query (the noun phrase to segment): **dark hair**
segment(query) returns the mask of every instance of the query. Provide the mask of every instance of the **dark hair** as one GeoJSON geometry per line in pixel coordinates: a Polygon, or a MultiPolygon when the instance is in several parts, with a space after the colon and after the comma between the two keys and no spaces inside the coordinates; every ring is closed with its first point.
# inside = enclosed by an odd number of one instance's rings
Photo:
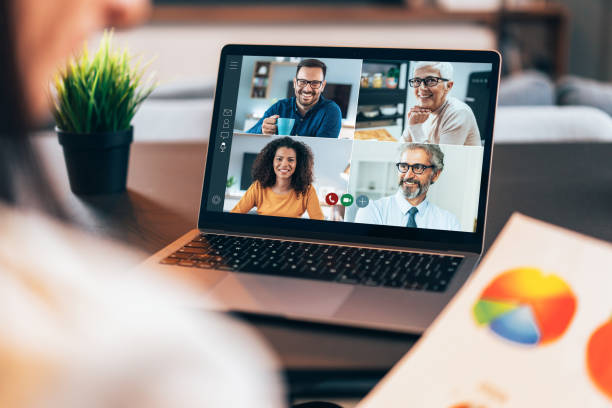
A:
{"type": "Polygon", "coordinates": [[[25,89],[19,74],[16,47],[16,31],[13,5],[15,0],[0,0],[0,62],[0,119],[0,202],[15,206],[19,204],[42,209],[55,216],[65,218],[58,203],[49,186],[44,180],[28,135],[30,121],[25,94],[25,89]],[[20,197],[20,193],[27,192],[27,197],[20,197]]]}
{"type": "Polygon", "coordinates": [[[258,181],[264,188],[273,186],[276,182],[276,175],[273,168],[273,163],[277,150],[282,147],[291,148],[296,152],[296,167],[291,179],[291,186],[298,194],[306,194],[313,181],[313,174],[314,156],[310,148],[305,144],[288,137],[283,137],[272,141],[266,145],[256,157],[252,169],[252,177],[254,181],[258,181]]]}
{"type": "Polygon", "coordinates": [[[296,74],[296,78],[302,66],[303,67],[312,67],[321,68],[323,72],[323,76],[325,79],[326,73],[326,64],[321,61],[317,59],[305,59],[300,62],[297,67],[296,74]]]}

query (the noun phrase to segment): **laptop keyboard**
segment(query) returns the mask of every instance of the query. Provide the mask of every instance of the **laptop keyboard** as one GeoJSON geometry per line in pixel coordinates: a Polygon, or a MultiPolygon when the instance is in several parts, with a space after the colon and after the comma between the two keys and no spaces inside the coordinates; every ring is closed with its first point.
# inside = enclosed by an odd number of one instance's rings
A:
{"type": "Polygon", "coordinates": [[[270,239],[232,236],[206,233],[202,234],[168,257],[162,260],[161,264],[170,264],[188,267],[207,268],[229,271],[310,279],[371,286],[377,286],[402,289],[441,292],[445,290],[461,262],[461,257],[377,249],[357,248],[344,246],[308,243],[270,239]]]}

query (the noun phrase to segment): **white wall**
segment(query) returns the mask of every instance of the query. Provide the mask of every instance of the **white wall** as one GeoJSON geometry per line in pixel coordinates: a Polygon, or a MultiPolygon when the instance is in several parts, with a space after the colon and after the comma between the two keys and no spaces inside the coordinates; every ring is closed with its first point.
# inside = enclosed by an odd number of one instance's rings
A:
{"type": "Polygon", "coordinates": [[[242,61],[240,79],[234,127],[237,130],[242,131],[246,131],[245,122],[247,114],[255,112],[263,112],[274,103],[271,98],[251,98],[250,95],[253,72],[256,61],[274,61],[275,57],[253,57],[245,56],[242,61]]]}
{"type": "MultiPolygon", "coordinates": [[[[459,220],[462,230],[472,232],[477,215],[483,155],[483,147],[478,147],[447,145],[438,145],[445,155],[444,160],[445,167],[437,182],[430,187],[427,197],[434,204],[454,214],[459,220]]],[[[351,160],[351,174],[349,180],[349,192],[355,193],[358,185],[363,184],[360,178],[365,176],[368,180],[373,177],[386,178],[384,174],[377,175],[367,174],[361,175],[353,173],[353,169],[360,167],[358,162],[368,162],[397,163],[401,143],[373,141],[369,140],[363,141],[356,140],[353,146],[353,154],[351,160]]],[[[386,188],[391,192],[393,184],[397,185],[397,171],[395,171],[395,179],[391,176],[387,178],[388,184],[386,188]]],[[[383,171],[388,171],[387,167],[383,171]]]]}

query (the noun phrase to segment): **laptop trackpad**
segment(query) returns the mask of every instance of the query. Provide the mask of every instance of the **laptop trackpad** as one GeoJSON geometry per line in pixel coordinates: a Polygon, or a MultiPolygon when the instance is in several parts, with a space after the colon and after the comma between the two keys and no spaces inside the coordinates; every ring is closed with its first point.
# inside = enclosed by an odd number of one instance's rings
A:
{"type": "Polygon", "coordinates": [[[232,309],[251,312],[300,317],[301,316],[330,316],[334,314],[349,296],[354,286],[319,281],[234,273],[232,273],[212,290],[211,294],[232,309]]]}

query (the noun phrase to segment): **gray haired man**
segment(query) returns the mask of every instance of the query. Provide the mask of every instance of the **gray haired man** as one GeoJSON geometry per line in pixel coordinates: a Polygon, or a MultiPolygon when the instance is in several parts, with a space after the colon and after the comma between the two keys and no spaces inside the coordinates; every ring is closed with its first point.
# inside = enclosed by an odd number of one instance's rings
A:
{"type": "Polygon", "coordinates": [[[434,229],[460,231],[461,227],[455,215],[436,206],[427,199],[427,194],[431,185],[437,181],[444,167],[444,154],[437,145],[410,143],[402,146],[400,157],[396,165],[398,172],[398,190],[396,194],[372,202],[367,206],[359,210],[356,216],[355,222],[361,223],[434,229]]]}

